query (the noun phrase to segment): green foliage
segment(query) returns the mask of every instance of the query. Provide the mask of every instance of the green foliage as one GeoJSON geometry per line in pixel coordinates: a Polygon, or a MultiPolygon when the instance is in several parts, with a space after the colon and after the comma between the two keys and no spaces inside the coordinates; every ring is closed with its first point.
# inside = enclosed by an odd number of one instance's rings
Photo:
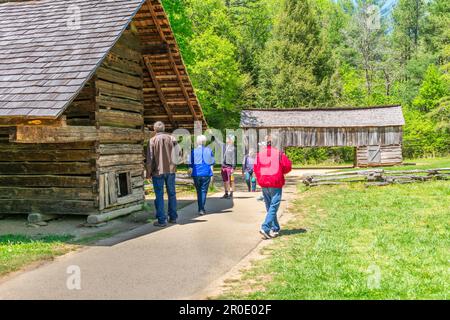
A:
{"type": "Polygon", "coordinates": [[[187,65],[191,65],[193,56],[191,49],[190,42],[193,35],[193,25],[188,15],[187,9],[187,5],[189,0],[162,0],[162,3],[167,13],[177,40],[177,42],[183,55],[183,58],[187,65]]]}
{"type": "Polygon", "coordinates": [[[430,65],[427,70],[425,77],[419,91],[419,93],[413,102],[413,106],[423,112],[428,112],[436,108],[441,98],[448,94],[448,84],[446,85],[443,80],[442,76],[438,68],[434,65],[430,65]]]}
{"type": "Polygon", "coordinates": [[[217,35],[211,29],[196,37],[191,43],[193,47],[195,62],[190,71],[197,93],[209,122],[210,126],[221,129],[229,127],[237,127],[239,119],[239,111],[236,107],[239,103],[242,92],[249,80],[246,75],[241,73],[239,63],[234,59],[235,55],[235,46],[228,40],[217,35]]]}
{"type": "MultiPolygon", "coordinates": [[[[372,5],[382,7],[390,1],[383,0],[193,0],[162,0],[167,12],[198,96],[210,126],[221,129],[238,127],[241,107],[304,107],[363,106],[403,104],[406,118],[404,150],[407,157],[429,156],[448,152],[449,130],[450,34],[450,2],[445,0],[397,0],[391,13],[383,13],[378,27],[371,27],[373,16],[372,5]]],[[[300,162],[319,162],[331,154],[315,151],[297,151],[292,154],[300,162]]],[[[339,158],[346,159],[346,152],[339,150],[339,158]]]]}
{"type": "Polygon", "coordinates": [[[417,0],[413,1],[409,0],[399,0],[393,12],[394,28],[394,43],[397,50],[395,51],[402,66],[405,66],[409,60],[411,60],[418,51],[420,42],[420,38],[423,25],[422,25],[425,12],[425,4],[424,0],[417,0]]]}
{"type": "Polygon", "coordinates": [[[306,165],[329,164],[331,165],[336,164],[352,163],[354,159],[354,149],[350,147],[324,148],[298,148],[292,147],[286,149],[286,154],[293,163],[297,165],[306,165]]]}
{"type": "Polygon", "coordinates": [[[448,136],[448,140],[446,141],[450,141],[450,97],[448,96],[447,96],[439,100],[438,105],[437,107],[428,114],[429,115],[427,116],[437,123],[436,129],[438,130],[445,134],[445,132],[448,136]]]}
{"type": "Polygon", "coordinates": [[[316,12],[311,6],[309,0],[301,1],[285,0],[283,10],[279,17],[279,21],[275,26],[272,37],[266,47],[266,51],[261,60],[260,87],[260,102],[262,107],[278,107],[283,108],[332,104],[331,85],[330,81],[334,71],[330,61],[332,57],[328,48],[324,44],[316,12]]]}
{"type": "Polygon", "coordinates": [[[436,123],[431,119],[419,111],[409,108],[405,108],[404,112],[407,125],[405,126],[404,133],[404,156],[408,158],[417,158],[423,156],[435,156],[450,153],[449,142],[450,135],[446,134],[443,134],[436,130],[436,123]]]}

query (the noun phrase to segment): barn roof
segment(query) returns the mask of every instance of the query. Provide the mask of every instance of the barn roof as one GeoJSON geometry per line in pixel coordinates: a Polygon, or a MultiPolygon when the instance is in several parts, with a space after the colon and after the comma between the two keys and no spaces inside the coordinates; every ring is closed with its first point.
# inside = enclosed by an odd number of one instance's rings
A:
{"type": "MultiPolygon", "coordinates": [[[[143,39],[155,39],[170,48],[178,57],[174,63],[183,72],[182,76],[187,74],[166,15],[163,10],[159,0],[48,0],[7,2],[0,0],[0,117],[57,118],[63,113],[94,73],[130,23],[136,19],[143,39]],[[74,28],[74,15],[80,13],[80,28],[74,28]],[[163,39],[158,39],[158,32],[162,35],[163,39]],[[169,36],[173,41],[165,40],[169,36]]],[[[189,79],[183,79],[184,85],[190,89],[190,103],[191,110],[188,114],[197,113],[198,118],[204,118],[200,106],[195,96],[189,79]]],[[[187,104],[183,108],[188,109],[187,104]]]]}
{"type": "Polygon", "coordinates": [[[268,128],[297,127],[370,127],[403,126],[405,122],[403,115],[401,106],[384,106],[382,107],[358,108],[311,109],[255,109],[243,110],[241,114],[241,128],[268,128]]]}

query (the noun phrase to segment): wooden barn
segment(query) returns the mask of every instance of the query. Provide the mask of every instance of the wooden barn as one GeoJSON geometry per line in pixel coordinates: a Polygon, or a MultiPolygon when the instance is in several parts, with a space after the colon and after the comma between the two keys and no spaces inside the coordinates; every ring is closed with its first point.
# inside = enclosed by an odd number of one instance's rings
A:
{"type": "Polygon", "coordinates": [[[63,214],[87,215],[89,223],[97,223],[141,209],[144,201],[144,141],[150,132],[146,127],[159,120],[164,122],[168,130],[179,128],[194,129],[194,120],[206,124],[167,17],[159,0],[64,0],[4,1],[0,3],[0,214],[36,214],[54,215],[63,214]]]}
{"type": "Polygon", "coordinates": [[[281,148],[292,147],[355,147],[355,166],[360,167],[394,165],[402,163],[402,143],[403,127],[405,123],[401,106],[384,106],[382,107],[357,108],[311,109],[257,109],[243,110],[241,116],[241,128],[245,129],[247,141],[262,140],[265,135],[272,133],[281,148]]]}

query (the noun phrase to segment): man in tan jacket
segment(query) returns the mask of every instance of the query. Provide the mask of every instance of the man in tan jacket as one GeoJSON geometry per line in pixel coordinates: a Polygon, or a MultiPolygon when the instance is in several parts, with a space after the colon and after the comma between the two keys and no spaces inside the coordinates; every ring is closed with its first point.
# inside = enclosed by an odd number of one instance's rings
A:
{"type": "Polygon", "coordinates": [[[176,185],[175,187],[176,173],[176,169],[180,153],[180,149],[175,138],[171,135],[165,132],[165,125],[161,122],[156,122],[154,125],[155,136],[150,140],[147,152],[147,178],[152,179],[155,195],[155,205],[157,221],[153,225],[164,228],[167,224],[167,217],[164,208],[164,184],[168,195],[168,209],[169,223],[176,223],[178,217],[177,212],[176,185]]]}

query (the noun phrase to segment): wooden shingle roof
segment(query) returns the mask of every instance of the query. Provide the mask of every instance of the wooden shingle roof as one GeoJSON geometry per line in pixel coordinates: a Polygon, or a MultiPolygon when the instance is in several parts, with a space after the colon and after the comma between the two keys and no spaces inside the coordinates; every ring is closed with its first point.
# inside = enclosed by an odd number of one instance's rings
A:
{"type": "Polygon", "coordinates": [[[88,80],[109,50],[114,44],[142,4],[143,0],[115,0],[111,1],[95,0],[41,0],[43,1],[9,2],[0,4],[0,116],[18,116],[50,118],[58,117],[75,97],[84,84],[88,80]],[[80,15],[80,28],[73,28],[74,14],[79,9],[80,15]]]}
{"type": "Polygon", "coordinates": [[[372,127],[403,126],[405,123],[401,106],[385,106],[381,107],[359,108],[310,109],[257,109],[243,110],[241,114],[241,128],[279,128],[288,127],[292,128],[299,127],[310,127],[323,128],[330,127],[334,128],[339,127],[372,127]]]}

